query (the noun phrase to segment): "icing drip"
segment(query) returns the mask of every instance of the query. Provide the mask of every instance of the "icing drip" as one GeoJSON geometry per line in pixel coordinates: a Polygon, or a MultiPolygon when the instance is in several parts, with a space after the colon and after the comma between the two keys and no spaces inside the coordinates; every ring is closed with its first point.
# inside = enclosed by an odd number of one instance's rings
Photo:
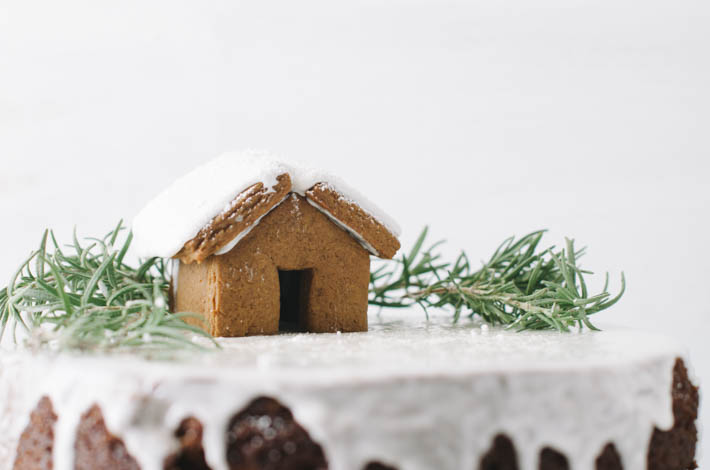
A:
{"type": "Polygon", "coordinates": [[[55,435],[55,470],[73,469],[73,445],[79,417],[95,402],[101,407],[108,429],[122,439],[143,470],[161,470],[164,457],[175,450],[173,432],[184,417],[193,416],[203,422],[206,459],[213,470],[227,470],[225,432],[230,418],[257,396],[271,396],[290,408],[296,420],[323,446],[331,470],[361,470],[368,461],[388,461],[402,470],[475,468],[497,433],[506,433],[514,442],[522,470],[536,470],[540,450],[548,445],[565,454],[574,469],[593,469],[596,456],[609,441],[615,443],[626,470],[643,469],[653,426],[665,429],[672,427],[671,390],[673,364],[680,348],[663,336],[627,330],[559,334],[555,332],[514,333],[464,324],[452,327],[450,317],[433,317],[429,324],[412,311],[372,319],[369,333],[337,334],[297,334],[220,340],[224,349],[210,354],[179,353],[170,361],[153,361],[130,355],[97,356],[33,354],[26,351],[7,352],[0,356],[0,470],[10,470],[18,438],[41,395],[49,395],[59,419],[55,435]]]}

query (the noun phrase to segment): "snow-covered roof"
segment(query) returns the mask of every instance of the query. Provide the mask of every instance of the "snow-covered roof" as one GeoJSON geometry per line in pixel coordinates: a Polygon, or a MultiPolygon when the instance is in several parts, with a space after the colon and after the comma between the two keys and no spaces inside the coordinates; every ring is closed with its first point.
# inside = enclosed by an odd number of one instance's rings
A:
{"type": "MultiPolygon", "coordinates": [[[[317,184],[335,192],[345,205],[358,208],[371,219],[371,223],[384,228],[395,240],[400,234],[399,225],[381,209],[341,179],[327,172],[284,162],[267,153],[259,151],[247,151],[226,153],[210,161],[177,180],[147,205],[133,220],[134,247],[141,257],[173,257],[204,228],[208,226],[217,216],[230,210],[234,203],[245,190],[258,183],[262,183],[264,188],[272,188],[278,184],[277,176],[290,175],[291,191],[306,197],[310,203],[330,217],[342,228],[348,231],[373,254],[382,255],[364,233],[359,233],[345,222],[307,195],[317,184]]],[[[237,233],[227,246],[230,250],[243,235],[253,227],[247,227],[241,233],[237,233]]],[[[228,251],[223,249],[218,254],[228,251]]]]}

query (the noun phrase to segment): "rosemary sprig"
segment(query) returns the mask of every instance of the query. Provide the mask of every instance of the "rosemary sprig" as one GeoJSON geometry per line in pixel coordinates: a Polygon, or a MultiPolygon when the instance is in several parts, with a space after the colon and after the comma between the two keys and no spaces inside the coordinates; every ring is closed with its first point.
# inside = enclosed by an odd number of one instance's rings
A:
{"type": "Polygon", "coordinates": [[[545,230],[533,232],[519,239],[509,238],[501,244],[490,259],[475,271],[464,251],[453,263],[442,261],[437,249],[442,242],[436,243],[423,250],[428,228],[425,228],[409,253],[391,261],[385,261],[371,273],[369,304],[384,307],[400,308],[418,304],[426,311],[431,307],[448,307],[453,309],[455,322],[464,312],[471,318],[478,316],[485,322],[518,330],[532,330],[548,329],[568,331],[575,326],[598,330],[589,320],[589,316],[612,306],[620,299],[625,290],[625,276],[621,273],[621,291],[613,298],[608,291],[608,273],[601,293],[590,295],[584,276],[592,273],[579,267],[578,260],[584,253],[585,249],[575,250],[573,240],[566,239],[565,248],[557,249],[553,246],[543,249],[538,248],[545,230]]]}
{"type": "Polygon", "coordinates": [[[186,346],[202,347],[190,339],[195,335],[209,337],[203,330],[187,324],[182,319],[191,314],[170,313],[168,305],[169,280],[164,259],[157,258],[146,259],[137,267],[130,267],[124,260],[132,240],[132,233],[121,236],[124,224],[120,223],[102,239],[87,238],[85,247],[78,239],[75,232],[72,244],[62,250],[52,231],[45,231],[39,249],[31,254],[13,276],[8,286],[0,291],[0,339],[10,325],[14,332],[18,326],[28,330],[30,343],[61,349],[81,349],[104,350],[122,348],[158,348],[186,346]]]}

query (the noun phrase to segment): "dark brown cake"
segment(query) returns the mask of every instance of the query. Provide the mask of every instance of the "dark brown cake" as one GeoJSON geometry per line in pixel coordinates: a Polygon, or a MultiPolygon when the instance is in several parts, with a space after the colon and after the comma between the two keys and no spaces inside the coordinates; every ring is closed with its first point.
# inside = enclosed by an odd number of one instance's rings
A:
{"type": "Polygon", "coordinates": [[[77,431],[75,445],[75,470],[96,470],[100,469],[123,470],[140,470],[139,465],[132,456],[128,453],[123,441],[112,434],[107,429],[99,406],[94,406],[82,415],[77,431]]]}
{"type": "Polygon", "coordinates": [[[17,451],[17,457],[14,464],[14,470],[44,470],[52,468],[52,456],[54,437],[54,426],[57,420],[57,417],[53,410],[51,402],[48,397],[43,397],[39,402],[31,414],[29,424],[22,434],[19,443],[17,451]]]}
{"type": "Polygon", "coordinates": [[[179,470],[183,469],[204,470],[210,470],[206,463],[202,443],[203,426],[196,418],[185,418],[175,432],[175,436],[179,441],[179,450],[174,454],[167,457],[164,466],[165,470],[179,470]]]}

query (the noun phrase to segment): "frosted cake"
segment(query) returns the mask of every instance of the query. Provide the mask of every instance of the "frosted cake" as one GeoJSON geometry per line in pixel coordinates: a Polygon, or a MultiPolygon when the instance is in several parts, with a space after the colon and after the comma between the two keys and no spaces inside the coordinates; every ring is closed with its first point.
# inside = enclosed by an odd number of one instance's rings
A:
{"type": "Polygon", "coordinates": [[[153,359],[130,355],[88,356],[14,351],[0,355],[0,469],[184,469],[317,469],[352,470],[394,468],[402,470],[459,469],[585,469],[694,469],[698,392],[688,378],[679,345],[661,336],[627,330],[562,334],[554,332],[508,332],[485,326],[452,326],[450,316],[423,322],[418,311],[370,319],[369,333],[276,335],[220,340],[221,351],[203,354],[178,353],[178,357],[153,359]]]}

